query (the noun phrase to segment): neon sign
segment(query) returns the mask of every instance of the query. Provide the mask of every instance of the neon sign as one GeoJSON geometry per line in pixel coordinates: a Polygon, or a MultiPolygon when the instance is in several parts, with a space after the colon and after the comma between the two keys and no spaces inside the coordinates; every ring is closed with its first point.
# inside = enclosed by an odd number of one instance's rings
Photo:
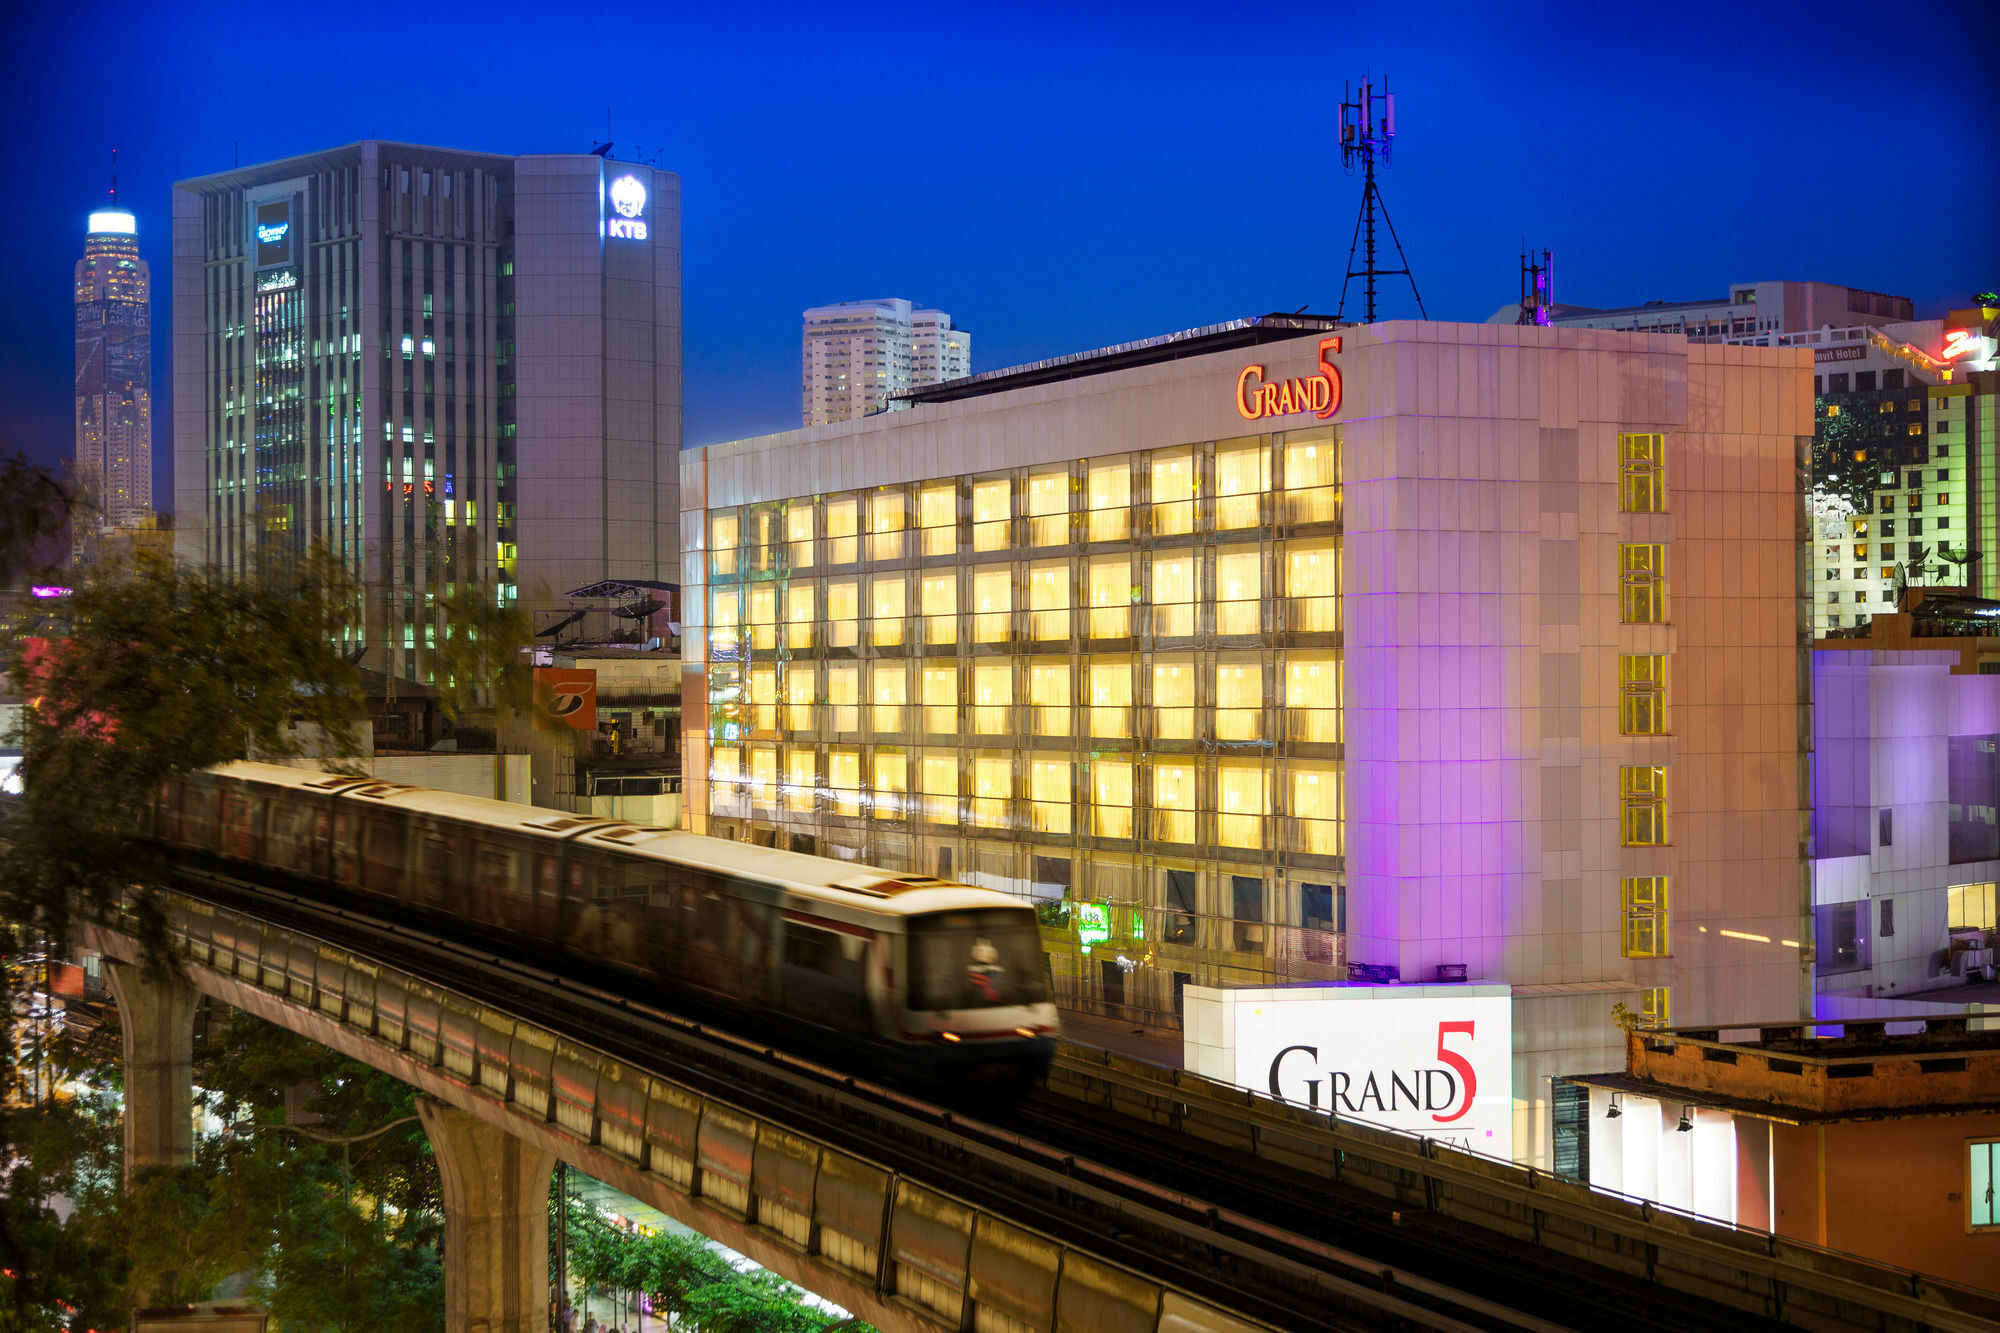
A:
{"type": "Polygon", "coordinates": [[[274,246],[281,244],[286,238],[289,228],[289,221],[281,221],[274,223],[257,223],[257,237],[260,244],[274,246]]]}
{"type": "Polygon", "coordinates": [[[1342,339],[1338,336],[1321,339],[1319,346],[1319,367],[1316,375],[1273,382],[1263,381],[1264,365],[1246,365],[1237,377],[1236,406],[1240,416],[1247,420],[1293,415],[1310,411],[1319,419],[1331,418],[1339,409],[1343,394],[1341,373],[1329,360],[1330,355],[1341,351],[1342,339]]]}
{"type": "Polygon", "coordinates": [[[1939,355],[1939,360],[1952,361],[1965,358],[1974,363],[1988,361],[1994,358],[1997,344],[1995,340],[1987,337],[1976,331],[1959,329],[1947,331],[1944,345],[1939,355]]]}
{"type": "Polygon", "coordinates": [[[647,224],[640,217],[645,205],[647,194],[645,187],[636,177],[628,174],[613,182],[609,188],[610,203],[617,216],[606,220],[607,235],[616,238],[643,240],[647,238],[647,224]]]}

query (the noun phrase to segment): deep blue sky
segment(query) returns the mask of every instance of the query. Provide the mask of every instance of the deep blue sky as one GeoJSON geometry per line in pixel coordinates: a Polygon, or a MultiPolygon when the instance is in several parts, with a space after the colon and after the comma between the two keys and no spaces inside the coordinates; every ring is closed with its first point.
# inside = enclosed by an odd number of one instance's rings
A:
{"type": "MultiPolygon", "coordinates": [[[[475,5],[23,5],[0,23],[0,154],[0,451],[65,458],[71,434],[71,272],[114,145],[155,280],[155,456],[167,484],[169,186],[172,180],[372,136],[498,152],[587,151],[610,127],[621,157],[641,150],[682,175],[688,443],[705,443],[797,425],[799,312],[830,300],[895,294],[942,307],[973,334],[977,370],[1277,309],[1335,310],[1361,186],[1340,169],[1334,131],[1343,81],[1371,69],[1392,77],[1400,142],[1383,187],[1433,318],[1480,320],[1516,295],[1521,240],[1557,250],[1560,298],[1590,306],[1703,297],[1743,279],[1816,278],[1909,295],[1926,316],[2000,281],[1990,82],[1996,24],[1992,4],[1302,5],[992,6],[526,4],[475,5]]],[[[1392,289],[1385,315],[1413,313],[1406,291],[1392,289]]]]}

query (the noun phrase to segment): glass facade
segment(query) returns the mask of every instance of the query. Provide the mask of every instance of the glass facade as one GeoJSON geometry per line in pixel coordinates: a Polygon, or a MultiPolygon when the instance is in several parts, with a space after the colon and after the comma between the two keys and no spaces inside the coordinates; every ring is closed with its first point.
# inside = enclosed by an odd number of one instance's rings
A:
{"type": "Polygon", "coordinates": [[[1181,987],[1343,977],[1343,776],[1340,453],[1338,427],[1319,427],[707,512],[708,832],[990,886],[1036,899],[1062,1003],[1161,1019],[1178,1011],[1181,987]]]}

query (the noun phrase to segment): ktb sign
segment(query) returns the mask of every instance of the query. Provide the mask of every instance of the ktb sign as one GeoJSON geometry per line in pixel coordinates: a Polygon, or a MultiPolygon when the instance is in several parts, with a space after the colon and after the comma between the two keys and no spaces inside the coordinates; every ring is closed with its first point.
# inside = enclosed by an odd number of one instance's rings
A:
{"type": "Polygon", "coordinates": [[[1187,1060],[1190,1070],[1300,1105],[1417,1134],[1483,1153],[1509,1158],[1513,1145],[1511,999],[1508,987],[1473,985],[1398,986],[1328,985],[1246,990],[1187,989],[1187,1060]]]}

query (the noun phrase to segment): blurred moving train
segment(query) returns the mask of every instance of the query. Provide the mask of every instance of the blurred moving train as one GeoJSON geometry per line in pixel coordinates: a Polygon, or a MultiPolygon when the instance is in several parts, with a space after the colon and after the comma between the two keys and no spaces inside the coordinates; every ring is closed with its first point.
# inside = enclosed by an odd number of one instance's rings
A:
{"type": "Polygon", "coordinates": [[[361,778],[253,763],[236,763],[177,779],[163,790],[155,834],[176,850],[281,875],[317,897],[397,904],[399,918],[449,918],[480,933],[562,954],[585,979],[611,968],[673,993],[740,1014],[747,1031],[777,1026],[807,1037],[803,1055],[837,1054],[894,1073],[1022,1081],[1046,1072],[1059,1028],[1034,914],[1025,903],[994,891],[676,831],[361,778]]]}

